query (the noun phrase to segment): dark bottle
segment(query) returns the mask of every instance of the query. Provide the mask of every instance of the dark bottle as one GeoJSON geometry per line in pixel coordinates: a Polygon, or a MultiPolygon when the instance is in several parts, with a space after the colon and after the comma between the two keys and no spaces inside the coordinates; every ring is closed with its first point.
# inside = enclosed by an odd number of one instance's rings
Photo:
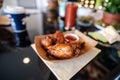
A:
{"type": "Polygon", "coordinates": [[[26,47],[30,45],[31,43],[31,41],[28,34],[27,29],[26,31],[18,33],[14,33],[15,37],[16,45],[18,47],[26,47]]]}

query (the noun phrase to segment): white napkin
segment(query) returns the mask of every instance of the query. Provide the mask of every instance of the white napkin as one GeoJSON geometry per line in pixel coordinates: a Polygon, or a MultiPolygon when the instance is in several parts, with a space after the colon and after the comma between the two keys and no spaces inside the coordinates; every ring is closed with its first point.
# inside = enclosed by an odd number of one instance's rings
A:
{"type": "Polygon", "coordinates": [[[105,38],[106,39],[107,39],[110,44],[111,44],[117,41],[120,41],[120,36],[116,30],[115,30],[113,26],[107,26],[107,27],[99,31],[105,38]]]}

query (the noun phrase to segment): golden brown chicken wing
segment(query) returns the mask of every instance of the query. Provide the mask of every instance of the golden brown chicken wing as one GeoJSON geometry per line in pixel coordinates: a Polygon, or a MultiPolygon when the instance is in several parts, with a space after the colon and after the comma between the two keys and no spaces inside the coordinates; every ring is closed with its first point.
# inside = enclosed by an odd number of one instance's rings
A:
{"type": "Polygon", "coordinates": [[[53,34],[53,38],[56,43],[56,44],[60,44],[65,42],[65,38],[64,37],[63,32],[62,32],[59,30],[58,30],[53,34]]]}
{"type": "Polygon", "coordinates": [[[50,49],[49,49],[48,53],[53,56],[60,59],[64,59],[73,57],[73,51],[72,47],[68,44],[58,44],[54,46],[50,49]]]}
{"type": "Polygon", "coordinates": [[[78,55],[81,54],[81,49],[84,47],[85,43],[82,39],[75,41],[71,41],[66,43],[66,41],[62,32],[58,30],[59,31],[55,31],[57,32],[52,35],[54,36],[46,36],[41,39],[41,44],[46,50],[47,48],[47,55],[50,55],[55,57],[59,59],[67,59],[78,55]]]}
{"type": "Polygon", "coordinates": [[[49,49],[52,45],[53,42],[52,37],[48,36],[46,36],[41,39],[41,44],[45,49],[49,49]]]}
{"type": "Polygon", "coordinates": [[[84,42],[77,42],[75,43],[71,43],[61,44],[57,44],[53,46],[48,50],[48,54],[49,54],[57,58],[61,59],[65,59],[70,58],[76,56],[78,56],[81,52],[81,48],[85,47],[84,46],[84,42]]]}

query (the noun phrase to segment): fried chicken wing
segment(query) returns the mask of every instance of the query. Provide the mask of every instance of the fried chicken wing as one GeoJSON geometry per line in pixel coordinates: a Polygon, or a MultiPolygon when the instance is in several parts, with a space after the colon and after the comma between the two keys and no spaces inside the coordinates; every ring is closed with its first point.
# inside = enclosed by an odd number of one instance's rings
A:
{"type": "Polygon", "coordinates": [[[81,40],[67,42],[65,39],[65,38],[62,32],[58,30],[59,31],[57,31],[52,35],[54,36],[46,36],[41,39],[41,43],[43,47],[47,50],[47,55],[50,55],[55,57],[59,59],[66,59],[79,55],[81,53],[81,49],[84,47],[85,43],[84,41],[80,39],[81,40]]]}
{"type": "Polygon", "coordinates": [[[49,49],[52,45],[53,42],[52,37],[48,36],[46,36],[41,39],[41,44],[45,49],[49,49]]]}
{"type": "Polygon", "coordinates": [[[65,42],[65,38],[64,37],[63,32],[62,32],[59,30],[57,30],[53,35],[54,41],[55,39],[56,44],[60,44],[65,42]]]}
{"type": "Polygon", "coordinates": [[[52,46],[53,47],[49,49],[48,54],[49,54],[57,58],[61,59],[65,59],[73,57],[79,55],[81,51],[81,49],[84,45],[84,42],[76,42],[78,43],[73,43],[63,44],[59,44],[52,46]]]}
{"type": "Polygon", "coordinates": [[[49,49],[48,53],[53,56],[60,59],[64,59],[73,57],[73,51],[72,47],[68,44],[58,44],[54,46],[50,49],[49,49]]]}
{"type": "Polygon", "coordinates": [[[80,40],[77,42],[67,43],[72,47],[73,51],[73,53],[76,57],[77,56],[81,54],[81,49],[84,48],[85,44],[85,42],[81,40],[80,40]]]}

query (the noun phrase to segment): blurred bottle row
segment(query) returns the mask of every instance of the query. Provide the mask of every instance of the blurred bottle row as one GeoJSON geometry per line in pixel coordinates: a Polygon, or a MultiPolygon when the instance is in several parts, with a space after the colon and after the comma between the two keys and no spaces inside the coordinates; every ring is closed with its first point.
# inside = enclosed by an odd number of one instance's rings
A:
{"type": "MultiPolygon", "coordinates": [[[[82,9],[82,7],[87,9],[88,7],[87,8],[86,4],[89,5],[89,8],[95,9],[95,6],[96,0],[45,0],[46,2],[44,3],[46,3],[43,11],[46,15],[47,21],[44,22],[48,23],[52,23],[56,22],[59,24],[56,26],[59,26],[55,29],[58,29],[62,31],[74,30],[76,27],[77,23],[76,21],[78,20],[76,20],[79,15],[84,14],[91,14],[88,12],[80,12],[79,8],[80,9],[82,9]]],[[[88,17],[87,16],[87,20],[85,17],[86,20],[84,21],[87,21],[92,18],[88,17]]],[[[88,26],[91,26],[91,22],[89,23],[90,25],[88,26]]],[[[79,25],[79,22],[78,23],[79,25]]]]}

